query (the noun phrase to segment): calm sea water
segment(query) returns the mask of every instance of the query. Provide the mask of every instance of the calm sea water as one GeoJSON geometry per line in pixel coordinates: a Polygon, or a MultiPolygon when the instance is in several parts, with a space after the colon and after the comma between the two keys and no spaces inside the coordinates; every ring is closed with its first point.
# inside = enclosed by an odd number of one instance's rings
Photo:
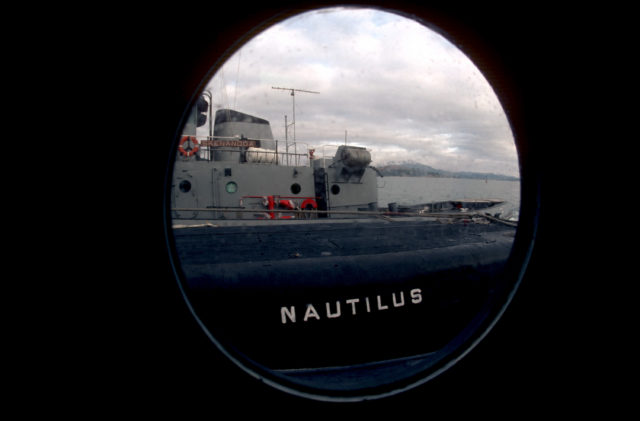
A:
{"type": "Polygon", "coordinates": [[[505,218],[517,219],[520,203],[520,181],[508,181],[447,178],[423,177],[400,177],[386,176],[378,179],[378,200],[379,206],[385,207],[390,203],[395,203],[410,205],[441,201],[467,199],[499,199],[507,202],[498,209],[505,218]]]}

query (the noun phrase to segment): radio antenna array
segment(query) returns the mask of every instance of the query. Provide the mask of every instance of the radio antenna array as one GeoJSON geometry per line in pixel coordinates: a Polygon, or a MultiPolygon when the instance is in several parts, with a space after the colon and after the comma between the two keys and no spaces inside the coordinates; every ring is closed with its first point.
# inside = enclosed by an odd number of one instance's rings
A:
{"type": "Polygon", "coordinates": [[[292,98],[293,112],[293,121],[287,126],[286,119],[285,115],[285,138],[288,138],[287,134],[289,125],[293,126],[293,142],[295,143],[296,139],[295,124],[295,92],[310,93],[315,94],[319,94],[319,92],[307,90],[291,88],[277,87],[272,87],[272,89],[284,90],[289,91],[292,98]]]}

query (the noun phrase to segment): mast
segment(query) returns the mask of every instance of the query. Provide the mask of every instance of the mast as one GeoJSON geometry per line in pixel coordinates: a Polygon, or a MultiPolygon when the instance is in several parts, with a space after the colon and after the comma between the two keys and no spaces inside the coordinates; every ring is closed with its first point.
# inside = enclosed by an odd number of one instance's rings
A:
{"type": "Polygon", "coordinates": [[[295,92],[301,92],[306,93],[319,94],[319,92],[294,88],[274,87],[272,85],[272,89],[285,90],[289,91],[292,98],[292,123],[288,124],[285,115],[285,141],[287,156],[288,160],[288,147],[289,147],[287,134],[289,125],[293,126],[293,143],[295,148],[296,139],[295,122],[296,121],[295,116],[295,92]]]}
{"type": "Polygon", "coordinates": [[[208,136],[212,137],[213,135],[213,122],[212,124],[213,116],[213,101],[212,94],[210,90],[206,90],[203,92],[203,96],[206,96],[209,100],[208,118],[209,128],[209,132],[208,136]]]}

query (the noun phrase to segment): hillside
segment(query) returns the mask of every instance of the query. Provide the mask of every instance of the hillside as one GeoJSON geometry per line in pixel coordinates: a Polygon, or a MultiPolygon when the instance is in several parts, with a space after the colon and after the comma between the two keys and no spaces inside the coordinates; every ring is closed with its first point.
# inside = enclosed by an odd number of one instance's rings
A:
{"type": "Polygon", "coordinates": [[[500,180],[511,181],[518,181],[520,178],[499,174],[491,173],[469,172],[455,172],[437,169],[430,166],[418,163],[407,162],[401,163],[391,163],[381,166],[377,166],[377,168],[383,176],[400,176],[423,177],[459,178],[500,180]]]}

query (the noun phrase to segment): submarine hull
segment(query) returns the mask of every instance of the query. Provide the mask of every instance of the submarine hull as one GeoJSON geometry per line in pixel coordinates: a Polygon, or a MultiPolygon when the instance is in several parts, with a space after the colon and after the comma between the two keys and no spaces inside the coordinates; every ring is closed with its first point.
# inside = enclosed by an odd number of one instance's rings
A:
{"type": "Polygon", "coordinates": [[[196,314],[214,337],[220,342],[253,361],[272,370],[295,371],[362,364],[408,358],[436,352],[459,338],[473,325],[482,322],[476,318],[501,289],[503,271],[513,243],[516,228],[497,223],[479,222],[468,219],[404,218],[321,221],[255,221],[249,224],[238,221],[210,221],[203,224],[181,225],[173,231],[184,291],[196,314]]]}

